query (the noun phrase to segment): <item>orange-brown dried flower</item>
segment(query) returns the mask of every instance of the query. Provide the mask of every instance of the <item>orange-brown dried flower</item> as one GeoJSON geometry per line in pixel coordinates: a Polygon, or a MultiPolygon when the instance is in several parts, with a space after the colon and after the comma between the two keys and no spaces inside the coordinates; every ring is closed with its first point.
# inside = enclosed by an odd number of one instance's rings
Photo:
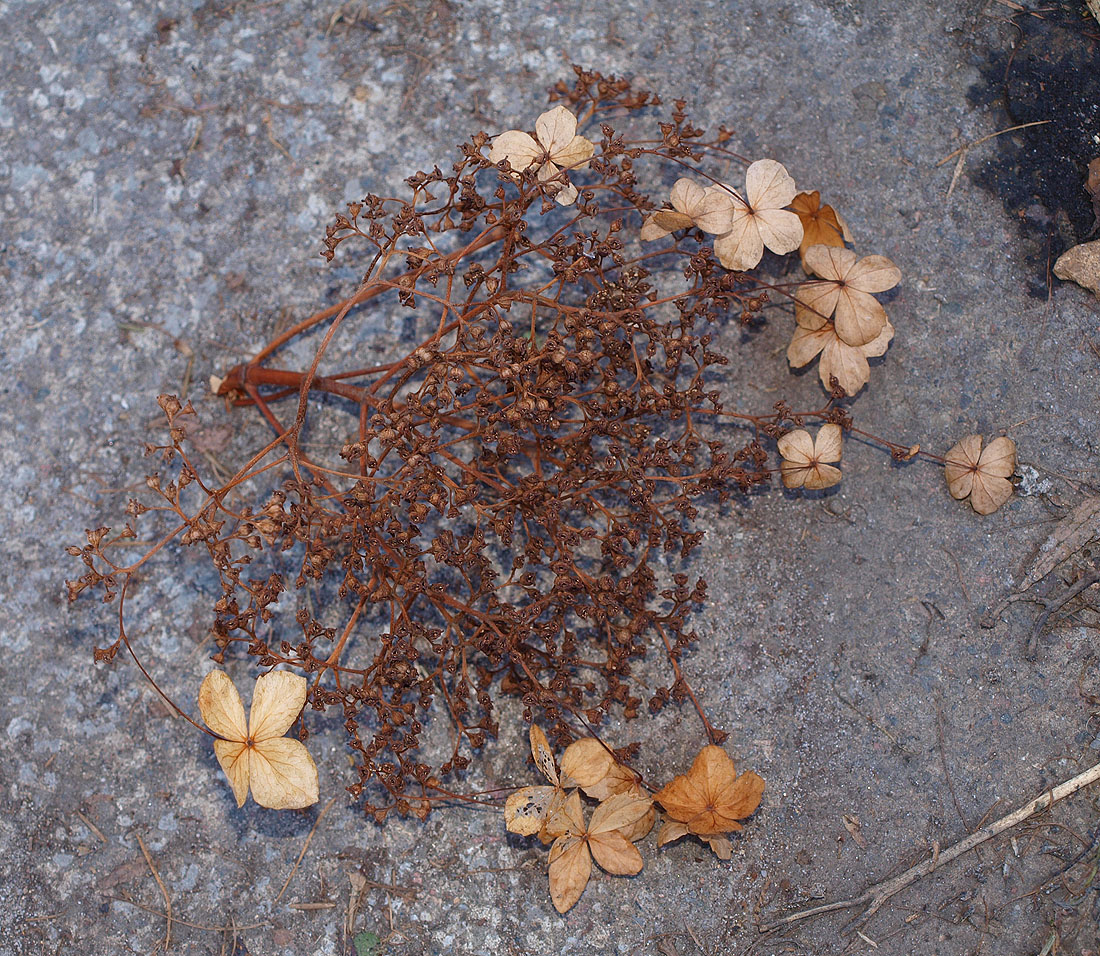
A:
{"type": "Polygon", "coordinates": [[[847,225],[832,206],[820,204],[820,191],[798,193],[791,202],[790,209],[798,216],[803,228],[803,238],[799,247],[803,268],[808,272],[813,272],[805,259],[805,253],[811,246],[820,244],[843,248],[846,242],[851,240],[847,225]]]}
{"type": "Polygon", "coordinates": [[[687,774],[679,775],[654,795],[654,800],[662,806],[670,820],[663,825],[658,837],[658,845],[664,845],[688,834],[699,836],[709,843],[720,857],[729,859],[729,843],[725,834],[743,829],[740,821],[750,816],[760,804],[765,787],[764,780],[751,770],[736,776],[734,763],[721,747],[709,744],[700,751],[687,774]]]}

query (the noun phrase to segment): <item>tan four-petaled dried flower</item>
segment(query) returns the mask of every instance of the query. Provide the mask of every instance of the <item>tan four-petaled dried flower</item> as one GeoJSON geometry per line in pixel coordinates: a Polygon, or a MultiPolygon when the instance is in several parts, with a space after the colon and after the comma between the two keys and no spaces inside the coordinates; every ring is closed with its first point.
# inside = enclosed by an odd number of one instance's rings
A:
{"type": "Polygon", "coordinates": [[[796,250],[803,239],[803,227],[797,215],[785,209],[795,197],[796,189],[795,182],[782,165],[775,160],[763,159],[750,164],[746,173],[745,198],[727,186],[734,203],[733,219],[729,231],[715,241],[714,250],[721,264],[728,269],[738,271],[748,270],[759,264],[765,247],[780,255],[796,250]]]}
{"type": "Polygon", "coordinates": [[[781,473],[783,484],[788,488],[805,488],[810,491],[828,488],[839,483],[842,477],[841,471],[830,463],[840,461],[842,453],[842,431],[839,425],[827,422],[819,431],[816,440],[804,429],[792,430],[778,440],[778,449],[783,459],[781,463],[781,473]]]}
{"type": "Polygon", "coordinates": [[[799,286],[798,301],[825,319],[833,316],[837,336],[846,344],[853,347],[863,346],[875,340],[887,325],[886,311],[872,293],[887,291],[900,282],[901,272],[887,257],[876,255],[860,258],[850,250],[819,244],[809,248],[805,254],[806,266],[821,278],[799,286]]]}
{"type": "Polygon", "coordinates": [[[536,121],[534,137],[522,130],[508,130],[495,137],[491,145],[489,158],[492,163],[499,163],[506,159],[514,171],[523,171],[537,164],[537,178],[561,205],[570,205],[576,201],[578,194],[576,187],[568,180],[567,172],[586,168],[596,148],[591,141],[576,133],[577,119],[568,109],[560,105],[541,114],[536,121]]]}
{"type": "Polygon", "coordinates": [[[598,806],[586,826],[579,794],[574,791],[548,821],[547,828],[554,841],[549,854],[549,878],[552,901],[559,913],[564,913],[575,904],[582,894],[590,876],[592,857],[606,871],[614,875],[634,875],[642,869],[643,861],[640,853],[623,831],[635,824],[651,810],[651,799],[627,794],[612,796],[598,806]]]}
{"type": "Polygon", "coordinates": [[[232,787],[238,806],[244,806],[250,788],[256,803],[272,809],[301,809],[318,801],[318,772],[312,757],[301,742],[284,736],[300,713],[306,701],[308,681],[302,676],[280,671],[263,674],[256,682],[247,724],[241,698],[231,679],[223,671],[213,670],[202,681],[198,697],[200,715],[209,728],[222,738],[214,741],[215,754],[232,787]]]}

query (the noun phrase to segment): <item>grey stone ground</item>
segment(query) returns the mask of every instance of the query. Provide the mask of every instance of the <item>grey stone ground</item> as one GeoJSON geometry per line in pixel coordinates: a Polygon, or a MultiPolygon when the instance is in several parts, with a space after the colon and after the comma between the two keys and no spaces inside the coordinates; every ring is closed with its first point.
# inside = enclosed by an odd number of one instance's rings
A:
{"type": "MultiPolygon", "coordinates": [[[[380,3],[85,3],[0,3],[0,258],[4,538],[0,758],[0,953],[154,953],[163,941],[162,898],[137,841],[141,836],[172,899],[176,953],[349,953],[342,929],[351,872],[401,889],[370,888],[353,929],[386,936],[385,953],[734,953],[754,942],[753,910],[769,916],[859,890],[1096,760],[1096,727],[1077,681],[1096,682],[1097,631],[1061,628],[1031,664],[1022,651],[1030,619],[1022,610],[992,632],[976,625],[1062,511],[1097,485],[1098,307],[1078,288],[1057,285],[1049,301],[1027,296],[1029,250],[1000,203],[963,174],[948,200],[949,169],[934,164],[962,143],[1008,124],[1001,114],[967,105],[984,50],[1007,48],[1009,6],[996,3],[738,2],[508,4],[497,0],[380,3]],[[140,478],[158,392],[180,390],[192,350],[191,394],[212,427],[227,421],[201,383],[260,344],[278,324],[352,288],[353,270],[326,266],[315,252],[330,214],[369,189],[395,191],[406,174],[440,161],[471,131],[528,125],[572,61],[630,75],[669,97],[684,95],[705,122],[731,119],[741,151],[780,158],[800,184],[819,185],[847,216],[863,250],[892,256],[906,276],[890,307],[899,336],[856,407],[865,427],[943,449],[967,431],[1009,431],[1029,469],[1028,494],[986,520],[949,499],[933,466],[896,467],[872,449],[851,447],[841,492],[823,502],[773,493],[713,515],[703,554],[713,595],[688,672],[742,764],[768,779],[765,803],[725,865],[686,842],[656,853],[634,881],[595,877],[580,904],[562,919],[547,899],[543,852],[505,834],[498,815],[460,810],[377,829],[340,796],[325,816],[285,897],[275,900],[317,816],[236,809],[203,740],[169,717],[129,663],[93,667],[90,647],[111,635],[111,617],[91,600],[67,607],[63,547],[122,505],[108,490],[140,478]],[[843,815],[859,817],[865,847],[846,832],[843,815]]],[[[862,930],[880,953],[1039,953],[1055,931],[1068,952],[1096,952],[1096,888],[1076,910],[1063,890],[1027,895],[1083,849],[1065,829],[1030,826],[953,864],[898,898],[862,930]]],[[[200,586],[183,571],[174,587],[144,600],[137,630],[152,659],[201,641],[200,586]]],[[[699,740],[692,713],[610,730],[621,742],[660,735],[667,745],[643,750],[643,765],[664,770],[686,761],[699,740]]],[[[873,951],[837,917],[761,943],[759,954],[873,951]]],[[[769,408],[775,389],[816,401],[814,376],[791,379],[777,356],[773,372],[745,365],[745,407],[769,408]]],[[[481,780],[507,783],[528,777],[518,722],[490,750],[481,780]]],[[[326,801],[349,777],[338,731],[314,737],[326,801]]],[[[1095,796],[1082,795],[1050,816],[1092,843],[1100,828],[1095,796]]],[[[787,331],[778,322],[764,334],[778,350],[787,331]]],[[[995,157],[991,144],[974,152],[975,166],[995,157]]]]}

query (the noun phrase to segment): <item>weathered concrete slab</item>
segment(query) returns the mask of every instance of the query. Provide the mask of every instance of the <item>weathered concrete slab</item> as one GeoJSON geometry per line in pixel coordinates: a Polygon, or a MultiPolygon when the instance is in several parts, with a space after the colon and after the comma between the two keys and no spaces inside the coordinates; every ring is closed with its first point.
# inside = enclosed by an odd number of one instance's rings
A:
{"type": "MultiPolygon", "coordinates": [[[[165,939],[164,901],[137,841],[143,839],[172,901],[172,946],[178,953],[350,953],[343,926],[353,870],[370,880],[354,930],[378,933],[390,953],[671,953],[742,952],[755,938],[752,919],[855,893],[1096,760],[1097,631],[1070,625],[1043,642],[1038,662],[1023,659],[1031,618],[1020,609],[992,632],[977,626],[1059,515],[1098,485],[1099,311],[1091,294],[1056,282],[1048,299],[1030,294],[1045,253],[970,175],[998,157],[995,141],[975,148],[948,198],[953,166],[935,165],[962,144],[1013,124],[996,104],[967,99],[992,51],[1008,49],[1010,4],[705,2],[520,5],[498,2],[140,4],[0,3],[0,364],[4,551],[0,747],[0,954],[153,952],[165,939]],[[227,456],[262,432],[250,417],[227,417],[202,386],[289,320],[352,289],[357,270],[316,256],[330,214],[368,190],[395,192],[409,172],[441,162],[469,132],[529,124],[572,61],[631,76],[667,97],[686,97],[703,122],[730,121],[741,152],[783,160],[801,186],[820,188],[848,219],[861,251],[888,254],[905,274],[888,307],[899,334],[856,409],[863,427],[943,450],[968,431],[1007,432],[1018,441],[1025,480],[1018,500],[986,520],[948,498],[933,466],[896,467],[871,448],[850,449],[840,491],[820,501],[776,492],[706,516],[712,528],[698,560],[709,571],[712,603],[698,619],[703,642],[685,666],[740,762],[768,779],[764,804],[726,865],[686,842],[656,853],[633,881],[597,877],[566,919],[550,906],[543,850],[505,834],[499,814],[461,809],[375,828],[341,792],[350,775],[338,725],[313,737],[328,809],[285,896],[277,897],[318,817],[236,809],[205,742],[169,717],[128,661],[93,667],[90,647],[111,635],[110,609],[65,604],[62,581],[73,569],[61,549],[124,502],[111,491],[141,478],[159,392],[189,389],[227,456]],[[842,815],[859,817],[864,847],[847,832],[842,815]]],[[[1014,848],[996,843],[924,881],[863,930],[888,953],[1036,952],[1078,917],[1031,892],[1062,865],[1042,851],[1048,840],[1068,859],[1085,849],[1063,831],[1028,827],[1014,848]]],[[[187,647],[201,673],[203,582],[185,564],[164,592],[135,595],[135,625],[150,659],[187,647]]],[[[609,731],[620,741],[662,739],[642,754],[645,767],[669,773],[700,744],[687,709],[609,731]]],[[[811,402],[820,396],[813,373],[792,379],[777,359],[774,371],[744,369],[745,407],[769,409],[776,387],[811,402]]],[[[478,781],[523,782],[527,773],[518,720],[490,750],[478,781]]],[[[843,952],[837,920],[813,923],[757,952],[843,952]]],[[[1053,815],[1091,842],[1100,820],[1083,797],[1053,815]]],[[[775,322],[760,334],[766,351],[781,349],[790,330],[775,322]]],[[[186,700],[191,675],[162,673],[165,689],[186,700]]],[[[379,344],[401,334],[395,319],[381,318],[379,344]]],[[[1096,949],[1095,924],[1074,945],[1096,949]]]]}

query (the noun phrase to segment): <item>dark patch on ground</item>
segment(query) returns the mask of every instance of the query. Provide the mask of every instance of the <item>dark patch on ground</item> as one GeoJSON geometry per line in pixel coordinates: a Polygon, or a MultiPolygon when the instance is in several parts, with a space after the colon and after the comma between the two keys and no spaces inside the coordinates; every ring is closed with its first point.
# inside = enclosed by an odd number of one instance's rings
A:
{"type": "Polygon", "coordinates": [[[1018,221],[1031,272],[1030,292],[1043,298],[1047,295],[1048,267],[1063,250],[1085,239],[1094,224],[1091,203],[1084,186],[1089,161],[1100,155],[1100,27],[1087,13],[1083,3],[1062,3],[1012,15],[1010,39],[979,67],[984,81],[967,92],[971,104],[998,110],[998,129],[1049,119],[1046,124],[999,136],[993,142],[995,153],[976,173],[974,181],[1000,198],[1007,212],[1018,221]]]}

